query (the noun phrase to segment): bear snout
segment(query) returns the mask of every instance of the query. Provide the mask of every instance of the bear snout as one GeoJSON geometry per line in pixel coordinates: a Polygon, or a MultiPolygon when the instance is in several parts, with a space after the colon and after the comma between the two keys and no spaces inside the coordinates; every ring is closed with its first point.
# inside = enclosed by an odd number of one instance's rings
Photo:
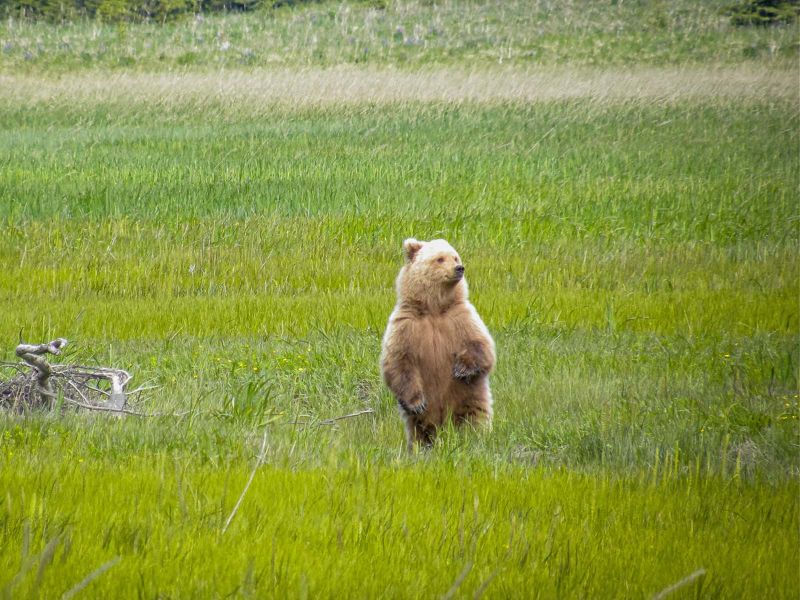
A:
{"type": "Polygon", "coordinates": [[[457,265],[455,268],[455,278],[459,278],[463,277],[465,271],[465,267],[462,265],[457,265]]]}

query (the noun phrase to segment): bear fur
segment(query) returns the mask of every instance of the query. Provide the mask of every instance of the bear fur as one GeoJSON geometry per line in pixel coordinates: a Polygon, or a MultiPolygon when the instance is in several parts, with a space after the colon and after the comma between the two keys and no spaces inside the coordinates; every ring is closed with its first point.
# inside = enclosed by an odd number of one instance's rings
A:
{"type": "Polygon", "coordinates": [[[460,256],[446,240],[421,241],[406,239],[403,246],[406,261],[396,280],[397,303],[390,317],[383,341],[381,363],[383,379],[396,398],[405,421],[409,450],[416,442],[428,447],[433,443],[437,430],[450,418],[456,424],[490,425],[493,413],[488,376],[495,364],[495,344],[485,325],[468,299],[468,291],[460,256]]]}

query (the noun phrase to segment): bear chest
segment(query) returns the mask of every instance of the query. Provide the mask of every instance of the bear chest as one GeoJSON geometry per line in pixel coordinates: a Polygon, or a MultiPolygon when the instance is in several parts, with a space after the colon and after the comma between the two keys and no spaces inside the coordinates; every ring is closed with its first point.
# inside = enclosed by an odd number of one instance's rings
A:
{"type": "Polygon", "coordinates": [[[458,343],[459,333],[455,323],[450,319],[442,317],[427,317],[418,321],[415,328],[416,349],[417,359],[420,366],[427,371],[437,372],[443,370],[449,371],[458,343]]]}

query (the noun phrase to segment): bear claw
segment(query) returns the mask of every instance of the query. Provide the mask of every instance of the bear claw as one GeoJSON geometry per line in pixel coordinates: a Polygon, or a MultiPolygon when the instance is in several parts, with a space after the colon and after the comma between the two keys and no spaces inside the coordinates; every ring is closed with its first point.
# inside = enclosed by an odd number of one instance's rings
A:
{"type": "Polygon", "coordinates": [[[401,401],[399,403],[401,407],[407,414],[412,415],[418,415],[422,414],[425,410],[427,406],[425,402],[421,401],[411,404],[401,401]]]}
{"type": "Polygon", "coordinates": [[[470,368],[462,363],[458,362],[453,366],[453,375],[455,379],[462,381],[468,384],[475,380],[480,373],[480,369],[474,367],[470,368]]]}

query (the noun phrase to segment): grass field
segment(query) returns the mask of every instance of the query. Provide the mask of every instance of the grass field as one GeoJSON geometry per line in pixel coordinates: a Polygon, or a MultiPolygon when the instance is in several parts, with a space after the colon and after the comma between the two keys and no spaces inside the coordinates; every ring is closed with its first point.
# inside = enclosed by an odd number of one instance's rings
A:
{"type": "Polygon", "coordinates": [[[47,73],[102,68],[134,70],[333,66],[342,64],[391,65],[413,69],[442,63],[485,67],[563,65],[601,66],[713,64],[747,63],[795,68],[800,48],[796,24],[777,27],[735,27],[723,13],[737,0],[493,0],[368,0],[351,2],[299,2],[297,7],[261,11],[253,14],[203,15],[165,23],[109,23],[82,21],[57,24],[33,23],[10,16],[0,23],[0,71],[47,73]]]}
{"type": "MultiPolygon", "coordinates": [[[[492,66],[446,35],[432,57],[391,37],[384,57],[359,64],[327,32],[324,59],[305,60],[305,45],[285,42],[288,58],[279,68],[261,60],[241,69],[200,56],[184,71],[148,58],[129,66],[114,61],[122,46],[108,45],[110,56],[51,62],[0,54],[0,358],[11,361],[19,337],[34,343],[62,336],[72,340],[64,361],[120,366],[135,374],[133,385],[156,384],[136,406],[153,418],[34,414],[0,418],[0,597],[85,597],[651,597],[703,569],[668,597],[796,598],[800,592],[800,401],[798,394],[800,315],[798,90],[790,58],[731,50],[739,40],[790,45],[797,28],[730,28],[701,3],[619,3],[614,9],[569,3],[545,13],[513,4],[391,4],[384,19],[404,9],[409,25],[436,14],[464,31],[482,15],[509,39],[524,39],[532,22],[564,34],[562,59],[492,66]],[[380,381],[377,362],[405,236],[451,240],[465,261],[472,299],[497,341],[498,365],[492,379],[496,416],[492,432],[445,431],[431,452],[408,456],[395,403],[380,381]],[[584,53],[616,22],[624,33],[664,13],[672,43],[660,58],[624,44],[595,62],[584,53]],[[225,525],[259,457],[263,463],[229,527],[225,525]],[[684,48],[675,32],[692,29],[711,32],[684,48]],[[325,420],[369,408],[375,412],[327,424],[325,420]]],[[[206,18],[196,27],[290,27],[319,13],[370,15],[367,5],[324,4],[276,13],[206,18]]],[[[5,23],[5,35],[40,35],[44,49],[66,29],[87,46],[114,27],[5,23]]],[[[163,36],[177,57],[179,24],[129,26],[126,36],[163,36]]],[[[648,48],[659,43],[657,28],[639,43],[648,48]]]]}

